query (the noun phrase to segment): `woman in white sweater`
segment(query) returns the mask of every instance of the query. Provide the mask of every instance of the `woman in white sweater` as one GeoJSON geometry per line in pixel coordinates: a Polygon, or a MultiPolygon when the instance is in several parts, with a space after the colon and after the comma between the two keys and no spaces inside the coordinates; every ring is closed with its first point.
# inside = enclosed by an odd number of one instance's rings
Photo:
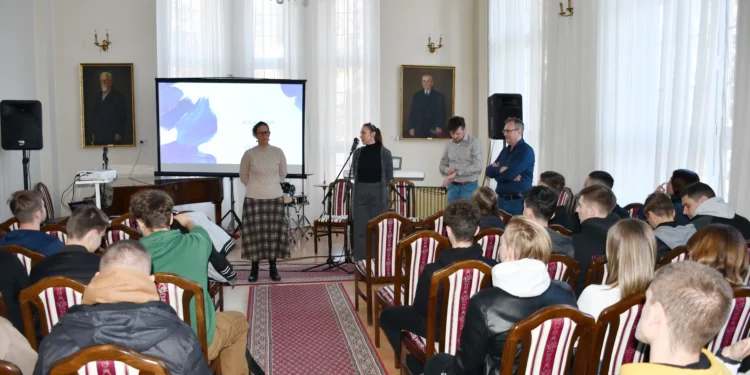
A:
{"type": "Polygon", "coordinates": [[[258,280],[259,264],[260,260],[268,259],[270,267],[270,278],[275,281],[280,281],[276,266],[276,258],[288,258],[290,254],[288,243],[288,224],[285,217],[283,195],[280,182],[286,178],[287,170],[287,165],[284,153],[281,149],[270,145],[270,130],[266,122],[259,122],[253,128],[253,133],[258,141],[258,145],[246,151],[242,157],[239,172],[242,183],[246,185],[246,195],[243,208],[242,223],[242,241],[243,251],[242,258],[252,260],[252,267],[248,281],[253,282],[258,280]]]}
{"type": "Polygon", "coordinates": [[[581,311],[588,314],[597,319],[601,312],[608,307],[627,297],[638,293],[645,292],[653,276],[655,265],[656,241],[652,229],[643,221],[632,219],[625,219],[618,222],[608,230],[606,250],[608,277],[604,284],[592,284],[585,288],[578,299],[578,306],[581,311]]]}

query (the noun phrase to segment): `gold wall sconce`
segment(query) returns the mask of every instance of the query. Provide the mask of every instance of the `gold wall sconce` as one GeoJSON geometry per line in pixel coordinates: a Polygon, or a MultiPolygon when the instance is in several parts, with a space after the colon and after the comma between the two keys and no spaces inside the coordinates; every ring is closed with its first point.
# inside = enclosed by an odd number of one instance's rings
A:
{"type": "Polygon", "coordinates": [[[574,9],[572,6],[572,0],[568,0],[567,5],[568,5],[567,9],[563,9],[563,3],[561,2],[559,3],[560,11],[559,16],[564,17],[572,17],[574,13],[574,9]]]}
{"type": "Polygon", "coordinates": [[[101,43],[98,41],[98,37],[95,29],[95,41],[94,45],[100,48],[100,51],[108,52],[109,47],[112,43],[110,42],[108,32],[108,28],[106,31],[106,35],[105,39],[103,39],[101,43]]]}
{"type": "Polygon", "coordinates": [[[441,33],[439,38],[439,42],[437,46],[431,40],[431,34],[428,34],[428,42],[427,46],[430,52],[430,53],[434,53],[437,50],[443,47],[442,40],[442,33],[441,33]]]}

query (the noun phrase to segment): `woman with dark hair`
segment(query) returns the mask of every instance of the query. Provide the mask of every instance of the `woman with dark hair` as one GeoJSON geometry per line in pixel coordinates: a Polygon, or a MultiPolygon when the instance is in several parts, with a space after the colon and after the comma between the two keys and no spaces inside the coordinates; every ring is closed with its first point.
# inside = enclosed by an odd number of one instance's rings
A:
{"type": "Polygon", "coordinates": [[[505,229],[505,225],[500,215],[500,211],[498,208],[498,196],[490,187],[484,186],[475,190],[472,195],[472,201],[479,208],[481,216],[480,221],[480,230],[491,228],[505,229]]]}
{"type": "Polygon", "coordinates": [[[280,182],[287,177],[287,165],[285,155],[281,149],[270,145],[270,130],[268,124],[264,122],[258,122],[253,128],[253,135],[257,138],[258,145],[247,150],[242,157],[239,174],[241,182],[246,185],[246,192],[242,217],[242,233],[243,259],[248,259],[252,261],[252,267],[248,281],[253,282],[258,280],[259,262],[263,259],[268,259],[270,267],[270,278],[274,281],[280,281],[276,266],[276,258],[289,258],[288,235],[288,225],[285,217],[283,195],[280,182]]]}
{"type": "Polygon", "coordinates": [[[387,148],[383,147],[381,130],[371,123],[366,123],[361,127],[360,138],[364,146],[354,151],[352,160],[351,175],[353,175],[354,184],[352,198],[353,206],[353,256],[356,261],[364,260],[366,255],[366,231],[368,221],[387,211],[388,207],[388,187],[393,179],[393,167],[392,154],[387,148]]]}
{"type": "Polygon", "coordinates": [[[747,245],[741,233],[733,227],[723,224],[711,224],[699,230],[688,240],[687,245],[690,260],[709,266],[720,272],[733,287],[743,286],[748,273],[748,256],[747,245]]]}

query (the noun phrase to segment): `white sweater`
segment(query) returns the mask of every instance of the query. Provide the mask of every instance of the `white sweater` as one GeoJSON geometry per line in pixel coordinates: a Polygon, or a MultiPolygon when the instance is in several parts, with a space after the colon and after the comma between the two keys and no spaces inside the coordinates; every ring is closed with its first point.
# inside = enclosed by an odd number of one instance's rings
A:
{"type": "Polygon", "coordinates": [[[286,177],[287,171],[287,165],[284,153],[280,148],[270,145],[266,147],[256,146],[246,151],[243,156],[241,161],[239,174],[241,182],[246,185],[246,197],[254,199],[273,199],[281,197],[283,193],[280,184],[286,177]]]}
{"type": "Polygon", "coordinates": [[[580,311],[590,315],[597,321],[599,316],[603,310],[620,301],[621,297],[620,289],[617,287],[611,287],[607,285],[593,284],[585,288],[578,300],[578,307],[580,311]]]}

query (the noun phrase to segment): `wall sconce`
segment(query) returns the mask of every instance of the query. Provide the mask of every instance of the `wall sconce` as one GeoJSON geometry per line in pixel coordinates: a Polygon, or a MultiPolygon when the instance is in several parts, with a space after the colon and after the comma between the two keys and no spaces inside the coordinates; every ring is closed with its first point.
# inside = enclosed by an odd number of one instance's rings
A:
{"type": "Polygon", "coordinates": [[[439,42],[437,46],[431,41],[431,34],[428,34],[428,42],[427,46],[430,52],[430,53],[434,53],[437,50],[443,47],[442,42],[442,32],[440,35],[439,42]]]}
{"type": "Polygon", "coordinates": [[[563,9],[563,3],[561,2],[559,3],[560,9],[560,11],[559,16],[564,17],[572,17],[574,13],[574,10],[571,4],[572,0],[568,0],[568,6],[566,10],[563,9]]]}
{"type": "Polygon", "coordinates": [[[95,29],[95,41],[94,45],[100,48],[100,52],[101,51],[107,52],[108,50],[110,45],[113,44],[109,41],[108,28],[106,31],[106,38],[100,43],[99,44],[97,33],[95,29]]]}

